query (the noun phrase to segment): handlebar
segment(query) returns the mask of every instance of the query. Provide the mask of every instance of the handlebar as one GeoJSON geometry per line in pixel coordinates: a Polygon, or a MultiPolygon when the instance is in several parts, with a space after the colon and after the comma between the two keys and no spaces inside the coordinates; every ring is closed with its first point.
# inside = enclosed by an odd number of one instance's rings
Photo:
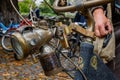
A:
{"type": "Polygon", "coordinates": [[[76,4],[77,5],[71,6],[59,7],[58,4],[59,0],[55,0],[53,4],[53,9],[57,12],[67,12],[80,11],[84,9],[92,7],[106,4],[111,2],[114,0],[97,0],[83,1],[83,0],[76,4]]]}

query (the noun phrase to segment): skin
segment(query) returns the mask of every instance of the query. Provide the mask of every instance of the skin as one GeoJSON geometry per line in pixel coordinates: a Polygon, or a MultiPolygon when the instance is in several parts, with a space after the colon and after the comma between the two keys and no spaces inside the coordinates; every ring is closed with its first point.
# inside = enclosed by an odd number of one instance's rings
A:
{"type": "Polygon", "coordinates": [[[66,0],[59,0],[59,6],[65,6],[66,4],[66,0]]]}
{"type": "Polygon", "coordinates": [[[107,18],[104,14],[104,12],[102,8],[98,8],[93,11],[93,16],[95,23],[94,31],[96,36],[99,37],[103,37],[109,33],[113,32],[112,31],[112,27],[110,23],[109,19],[107,19],[107,18]]]}

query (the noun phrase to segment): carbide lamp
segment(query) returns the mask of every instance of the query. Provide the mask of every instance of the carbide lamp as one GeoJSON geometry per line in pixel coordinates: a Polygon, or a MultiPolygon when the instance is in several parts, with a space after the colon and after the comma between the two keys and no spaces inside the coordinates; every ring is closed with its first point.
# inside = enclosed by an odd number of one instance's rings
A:
{"type": "Polygon", "coordinates": [[[14,32],[11,36],[11,43],[12,47],[15,52],[15,58],[19,60],[25,58],[30,54],[32,54],[36,51],[34,50],[39,50],[41,46],[42,46],[48,42],[52,37],[52,32],[50,30],[46,30],[38,28],[34,28],[30,26],[25,26],[18,28],[17,32],[14,32]]]}

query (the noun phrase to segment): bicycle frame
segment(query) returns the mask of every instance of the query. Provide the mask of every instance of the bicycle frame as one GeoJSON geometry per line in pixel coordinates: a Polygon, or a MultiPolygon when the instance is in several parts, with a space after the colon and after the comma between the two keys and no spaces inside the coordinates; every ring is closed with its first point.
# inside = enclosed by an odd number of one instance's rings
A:
{"type": "MultiPolygon", "coordinates": [[[[104,4],[106,4],[112,1],[113,0],[99,0],[83,2],[78,3],[77,6],[60,7],[58,6],[59,0],[55,0],[54,5],[53,3],[53,8],[55,12],[69,12],[78,11],[81,13],[85,16],[87,25],[87,29],[82,28],[82,27],[77,25],[73,23],[70,24],[69,27],[66,25],[61,23],[60,21],[56,22],[55,27],[59,30],[56,30],[57,35],[50,29],[41,29],[40,27],[40,30],[38,29],[36,30],[34,27],[32,30],[28,30],[28,28],[23,35],[23,33],[14,33],[11,38],[13,47],[17,55],[19,52],[23,52],[22,53],[23,58],[26,58],[29,54],[28,50],[29,51],[33,51],[33,53],[31,54],[37,53],[33,50],[35,50],[36,46],[37,45],[37,50],[39,53],[40,60],[41,58],[42,55],[43,62],[39,61],[44,65],[44,62],[46,62],[46,64],[45,65],[49,65],[47,66],[43,66],[42,66],[45,71],[46,72],[47,72],[46,70],[50,71],[51,73],[52,74],[56,74],[57,71],[53,65],[57,66],[57,64],[53,64],[56,62],[56,63],[60,60],[53,60],[56,59],[56,55],[55,58],[52,56],[54,53],[58,53],[58,57],[60,54],[62,55],[72,62],[75,67],[82,75],[82,77],[81,76],[77,76],[82,78],[79,78],[82,80],[87,80],[86,76],[84,75],[86,74],[89,75],[86,72],[85,74],[82,72],[85,72],[87,70],[88,66],[92,65],[92,68],[95,70],[97,70],[97,62],[95,61],[99,60],[98,63],[100,63],[98,69],[100,71],[102,71],[102,69],[106,70],[105,72],[107,75],[107,70],[109,72],[109,70],[97,56],[93,54],[93,48],[94,48],[93,44],[93,40],[95,40],[95,35],[93,31],[94,21],[89,10],[90,7],[98,6],[104,4]],[[62,51],[65,49],[65,50],[69,51],[70,47],[69,41],[68,40],[68,36],[75,32],[81,34],[84,36],[84,40],[80,45],[80,52],[81,50],[80,57],[79,57],[83,62],[83,58],[86,66],[85,65],[85,69],[86,70],[82,71],[84,64],[82,63],[83,64],[79,66],[75,64],[74,63],[70,58],[75,57],[73,56],[68,56],[70,55],[65,56],[62,51]],[[57,44],[55,42],[55,46],[56,51],[51,51],[51,47],[49,45],[51,40],[57,37],[59,39],[58,41],[59,46],[58,46],[56,46],[57,44]],[[48,35],[45,33],[49,32],[53,33],[52,35],[48,35]],[[34,36],[33,35],[38,37],[35,38],[30,36],[34,36]],[[37,42],[38,40],[38,43],[42,43],[44,44],[36,44],[37,42]],[[21,36],[21,39],[19,39],[19,36],[21,36]],[[26,54],[27,52],[27,56],[23,56],[26,54]],[[93,63],[94,64],[90,63],[91,60],[93,63]],[[28,37],[23,37],[26,35],[28,37]],[[59,47],[62,48],[63,49],[59,49],[59,47]],[[43,30],[41,33],[40,31],[41,30],[43,30]],[[50,37],[50,41],[48,38],[50,37]],[[50,48],[47,48],[48,46],[50,48]],[[24,49],[25,51],[25,52],[23,51],[24,49]],[[100,65],[101,63],[102,65],[102,66],[100,65]],[[51,71],[53,71],[53,73],[52,73],[51,71]],[[50,67],[52,66],[53,68],[50,67]],[[49,40],[49,42],[47,41],[49,40]],[[85,55],[84,53],[85,51],[85,55]],[[46,34],[43,34],[44,33],[46,34]],[[29,37],[28,35],[29,34],[29,37]],[[47,44],[47,47],[46,46],[47,44]],[[51,56],[53,57],[50,57],[51,56]],[[54,72],[55,70],[55,73],[54,72]]],[[[108,73],[111,77],[111,80],[113,77],[111,72],[109,73],[108,73]]],[[[94,75],[95,73],[91,74],[94,75]]],[[[68,51],[67,55],[69,53],[68,51]]],[[[100,80],[102,80],[101,77],[100,80]]],[[[50,76],[50,73],[49,74],[50,76]]]]}

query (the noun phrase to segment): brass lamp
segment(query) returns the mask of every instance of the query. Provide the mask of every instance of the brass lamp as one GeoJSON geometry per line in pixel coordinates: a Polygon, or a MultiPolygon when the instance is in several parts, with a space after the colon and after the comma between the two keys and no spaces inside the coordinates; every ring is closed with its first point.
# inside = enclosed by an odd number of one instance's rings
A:
{"type": "Polygon", "coordinates": [[[13,49],[15,52],[15,56],[17,60],[20,60],[26,58],[29,54],[33,54],[35,51],[35,50],[39,51],[39,55],[38,55],[40,63],[41,63],[43,69],[46,76],[48,76],[55,75],[55,74],[60,72],[61,70],[62,72],[62,68],[59,62],[55,53],[55,51],[48,43],[49,39],[50,41],[52,37],[52,32],[48,29],[46,30],[38,28],[34,28],[29,26],[24,26],[20,28],[18,28],[18,31],[12,34],[11,38],[11,42],[13,49]]]}
{"type": "Polygon", "coordinates": [[[13,33],[11,36],[11,44],[13,48],[13,49],[15,52],[15,58],[18,60],[20,60],[27,57],[29,54],[33,54],[35,51],[36,50],[40,49],[40,47],[47,43],[52,37],[52,33],[49,29],[47,30],[42,29],[38,28],[34,28],[30,26],[25,26],[18,28],[18,31],[13,33]]]}

